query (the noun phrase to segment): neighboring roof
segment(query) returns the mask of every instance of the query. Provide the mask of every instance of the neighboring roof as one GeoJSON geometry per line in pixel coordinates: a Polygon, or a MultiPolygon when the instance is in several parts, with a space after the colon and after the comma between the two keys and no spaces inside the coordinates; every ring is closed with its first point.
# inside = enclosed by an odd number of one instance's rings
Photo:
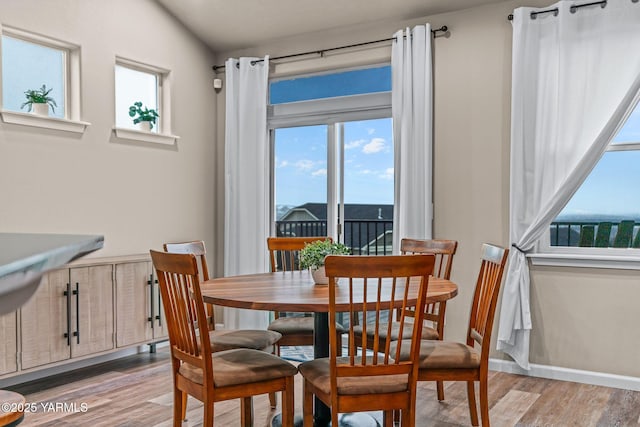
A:
{"type": "MultiPolygon", "coordinates": [[[[351,220],[377,220],[382,219],[389,220],[393,220],[393,205],[377,204],[345,204],[344,209],[345,218],[351,220]]],[[[327,207],[326,203],[307,203],[302,205],[294,207],[282,216],[281,221],[286,221],[290,214],[295,211],[299,212],[302,211],[307,212],[317,220],[327,220],[327,207]]]]}

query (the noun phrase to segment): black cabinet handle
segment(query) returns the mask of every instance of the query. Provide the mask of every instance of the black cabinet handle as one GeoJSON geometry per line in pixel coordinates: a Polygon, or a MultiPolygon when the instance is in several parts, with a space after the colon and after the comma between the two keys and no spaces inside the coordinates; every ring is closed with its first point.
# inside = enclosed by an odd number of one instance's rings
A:
{"type": "Polygon", "coordinates": [[[73,334],[77,339],[77,344],[80,344],[80,314],[79,293],[79,284],[80,283],[76,282],[75,287],[76,289],[72,292],[76,297],[76,330],[73,334]]]}
{"type": "Polygon", "coordinates": [[[71,296],[70,283],[66,283],[66,291],[63,292],[63,295],[66,296],[67,302],[67,331],[63,336],[68,339],[67,340],[67,345],[70,346],[71,344],[71,311],[70,313],[71,296]]]}
{"type": "MultiPolygon", "coordinates": [[[[161,327],[162,327],[162,309],[161,305],[162,303],[161,298],[161,294],[158,288],[157,301],[158,299],[158,315],[155,317],[158,321],[158,326],[161,327]]],[[[154,282],[157,286],[158,283],[158,281],[156,278],[154,282]]]]}
{"type": "Polygon", "coordinates": [[[153,303],[154,297],[153,275],[150,275],[148,280],[147,283],[149,285],[150,293],[150,317],[148,317],[148,321],[152,323],[152,328],[153,326],[153,322],[155,317],[154,314],[154,307],[153,303]]]}

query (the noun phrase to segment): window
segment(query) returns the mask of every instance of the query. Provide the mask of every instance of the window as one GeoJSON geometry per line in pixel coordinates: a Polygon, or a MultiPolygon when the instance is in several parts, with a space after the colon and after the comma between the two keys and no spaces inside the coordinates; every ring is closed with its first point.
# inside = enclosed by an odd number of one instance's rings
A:
{"type": "Polygon", "coordinates": [[[47,37],[8,27],[2,27],[2,117],[5,122],[71,131],[82,132],[88,123],[80,122],[80,78],[79,74],[80,52],[79,46],[47,37]],[[44,84],[49,91],[48,96],[52,99],[48,115],[27,114],[29,106],[23,106],[26,100],[25,91],[41,89],[44,84]]]}
{"type": "Polygon", "coordinates": [[[148,142],[155,142],[173,144],[178,137],[171,135],[170,118],[170,97],[168,80],[169,74],[168,70],[122,58],[116,58],[115,71],[115,132],[118,137],[148,142]],[[129,108],[138,102],[142,104],[142,109],[155,110],[158,115],[150,130],[148,130],[133,122],[135,117],[129,116],[129,108]]]}
{"type": "Polygon", "coordinates": [[[640,247],[640,200],[637,196],[637,190],[640,186],[640,122],[640,104],[635,109],[585,181],[555,220],[551,224],[547,242],[541,243],[551,252],[582,254],[596,254],[612,256],[638,256],[640,247]]]}
{"type": "Polygon", "coordinates": [[[317,236],[328,235],[346,244],[356,254],[391,254],[394,198],[393,173],[394,163],[391,118],[391,80],[390,65],[304,76],[274,81],[270,84],[270,98],[269,119],[273,152],[273,189],[274,235],[287,236],[317,236]]]}

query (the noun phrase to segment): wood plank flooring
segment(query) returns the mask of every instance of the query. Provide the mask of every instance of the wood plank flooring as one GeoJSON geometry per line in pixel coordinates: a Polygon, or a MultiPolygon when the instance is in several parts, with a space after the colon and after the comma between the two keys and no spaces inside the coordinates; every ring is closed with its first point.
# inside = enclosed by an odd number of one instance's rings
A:
{"type": "MultiPolygon", "coordinates": [[[[9,389],[23,394],[37,411],[26,415],[21,427],[33,426],[150,427],[170,427],[172,423],[172,383],[168,351],[163,349],[154,354],[145,353],[56,376],[15,386],[9,389]]],[[[640,426],[640,392],[528,377],[491,371],[489,387],[492,427],[519,426],[559,427],[564,426],[640,426]]],[[[456,427],[470,425],[465,384],[452,382],[445,384],[445,402],[438,402],[435,397],[435,383],[419,383],[416,426],[456,427]]],[[[228,401],[216,405],[215,426],[239,426],[239,401],[228,401]]],[[[267,426],[274,413],[269,407],[267,396],[258,396],[254,401],[256,426],[267,426]]],[[[185,426],[194,427],[201,425],[203,412],[201,403],[190,397],[185,426]]],[[[301,380],[297,378],[296,402],[297,412],[301,414],[301,380]]]]}

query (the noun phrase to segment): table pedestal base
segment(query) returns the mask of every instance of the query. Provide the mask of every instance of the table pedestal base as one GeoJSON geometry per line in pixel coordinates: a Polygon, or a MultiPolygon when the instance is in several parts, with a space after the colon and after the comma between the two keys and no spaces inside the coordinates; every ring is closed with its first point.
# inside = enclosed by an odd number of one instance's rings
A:
{"type": "MultiPolygon", "coordinates": [[[[348,413],[339,415],[339,427],[380,427],[383,425],[374,416],[368,413],[348,413]]],[[[281,414],[276,414],[272,420],[271,425],[273,427],[281,427],[282,425],[281,414]]],[[[294,427],[303,427],[303,418],[297,415],[294,422],[294,427]]],[[[314,422],[314,427],[320,427],[331,426],[331,422],[319,422],[318,421],[314,422]]]]}

